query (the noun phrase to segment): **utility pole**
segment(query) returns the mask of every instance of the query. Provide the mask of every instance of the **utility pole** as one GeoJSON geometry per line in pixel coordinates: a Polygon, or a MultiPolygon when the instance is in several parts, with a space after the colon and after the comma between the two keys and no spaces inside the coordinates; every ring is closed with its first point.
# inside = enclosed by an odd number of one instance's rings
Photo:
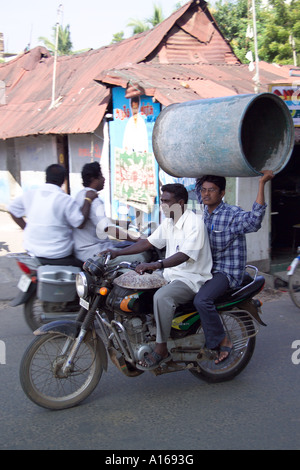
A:
{"type": "Polygon", "coordinates": [[[50,108],[51,110],[54,106],[55,102],[55,98],[56,78],[56,73],[57,59],[58,39],[58,35],[60,22],[60,18],[62,11],[63,6],[64,5],[60,4],[57,11],[56,33],[55,38],[55,46],[54,61],[53,72],[52,91],[52,98],[50,108]]]}
{"type": "Polygon", "coordinates": [[[260,91],[260,87],[259,66],[259,62],[258,51],[257,38],[256,17],[256,13],[255,0],[252,0],[252,9],[253,27],[254,39],[255,55],[256,73],[253,79],[254,79],[255,83],[255,93],[259,93],[260,91]]]}
{"type": "Polygon", "coordinates": [[[296,51],[295,40],[293,35],[292,33],[289,37],[289,41],[291,45],[293,53],[293,60],[294,66],[297,66],[297,56],[296,51]]]}

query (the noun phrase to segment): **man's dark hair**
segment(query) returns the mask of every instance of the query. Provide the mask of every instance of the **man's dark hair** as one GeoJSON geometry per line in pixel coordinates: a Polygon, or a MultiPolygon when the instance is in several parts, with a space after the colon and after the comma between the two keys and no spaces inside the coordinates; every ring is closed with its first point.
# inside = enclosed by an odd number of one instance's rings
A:
{"type": "Polygon", "coordinates": [[[53,164],[46,168],[46,183],[54,184],[61,187],[64,182],[66,177],[67,177],[67,169],[61,165],[57,164],[53,164]]]}
{"type": "Polygon", "coordinates": [[[135,103],[141,104],[140,103],[140,96],[138,95],[133,97],[132,97],[130,101],[130,104],[135,103]]]}
{"type": "Polygon", "coordinates": [[[174,194],[174,198],[178,201],[183,198],[185,204],[187,204],[188,200],[188,193],[186,189],[183,184],[177,183],[173,183],[175,184],[167,184],[162,186],[161,189],[162,192],[168,192],[174,194]]]}
{"type": "Polygon", "coordinates": [[[197,179],[196,182],[196,189],[199,191],[205,181],[213,183],[221,190],[219,191],[225,191],[226,187],[226,181],[225,177],[212,175],[203,175],[203,176],[197,179]]]}
{"type": "Polygon", "coordinates": [[[100,164],[97,162],[93,162],[84,165],[81,173],[83,182],[83,186],[86,187],[90,186],[91,181],[96,178],[96,179],[100,177],[102,174],[100,164]]]}

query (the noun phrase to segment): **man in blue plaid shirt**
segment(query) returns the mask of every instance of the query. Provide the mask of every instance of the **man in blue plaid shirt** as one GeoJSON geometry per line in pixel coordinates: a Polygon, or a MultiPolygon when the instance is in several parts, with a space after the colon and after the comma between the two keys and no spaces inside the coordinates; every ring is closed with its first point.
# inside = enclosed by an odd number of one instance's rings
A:
{"type": "Polygon", "coordinates": [[[220,296],[225,293],[227,289],[239,286],[242,282],[244,275],[247,255],[245,233],[255,232],[259,230],[264,216],[266,207],[264,193],[265,183],[274,177],[273,171],[264,171],[262,176],[259,180],[258,194],[251,211],[247,212],[236,206],[229,205],[222,200],[225,194],[226,181],[224,177],[206,175],[196,180],[196,192],[199,202],[204,204],[204,220],[209,236],[213,260],[212,279],[204,284],[194,298],[194,304],[199,313],[206,340],[206,347],[210,349],[219,349],[219,354],[215,364],[220,363],[227,359],[232,349],[232,344],[226,335],[218,313],[213,302],[220,296]]]}

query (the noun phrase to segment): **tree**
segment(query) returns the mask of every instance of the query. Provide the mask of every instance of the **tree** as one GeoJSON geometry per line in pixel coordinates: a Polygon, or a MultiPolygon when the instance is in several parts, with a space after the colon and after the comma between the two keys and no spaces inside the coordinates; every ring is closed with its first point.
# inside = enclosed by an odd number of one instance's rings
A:
{"type": "Polygon", "coordinates": [[[223,5],[223,0],[217,0],[215,7],[215,11],[213,11],[214,18],[216,19],[217,24],[225,38],[231,46],[235,54],[240,59],[241,63],[246,61],[246,55],[250,48],[250,41],[246,34],[248,25],[251,21],[250,13],[248,7],[248,0],[226,1],[223,5]]]}
{"type": "Polygon", "coordinates": [[[120,32],[113,34],[113,38],[111,42],[111,44],[112,44],[122,41],[124,38],[124,33],[125,32],[121,31],[120,32]]]}
{"type": "Polygon", "coordinates": [[[130,19],[129,23],[126,25],[133,28],[132,36],[133,35],[138,34],[142,32],[146,31],[150,29],[150,28],[151,27],[141,20],[137,19],[130,19]]]}
{"type": "MultiPolygon", "coordinates": [[[[68,25],[64,28],[59,24],[58,33],[58,42],[57,55],[69,55],[73,54],[72,49],[73,46],[71,41],[70,32],[70,26],[68,25]]],[[[52,27],[53,33],[53,37],[54,41],[53,43],[45,37],[39,37],[39,41],[43,41],[46,48],[53,54],[55,53],[56,26],[52,27]]]]}
{"type": "Polygon", "coordinates": [[[263,14],[263,18],[265,25],[259,48],[259,56],[268,62],[273,62],[283,64],[292,64],[293,61],[299,64],[300,48],[300,0],[293,0],[288,4],[283,0],[270,0],[269,8],[263,14]]]}
{"type": "MultiPolygon", "coordinates": [[[[161,6],[154,5],[154,11],[152,17],[144,20],[134,19],[130,19],[127,25],[128,26],[133,28],[132,35],[138,34],[148,30],[152,27],[154,27],[165,19],[162,10],[161,6]]],[[[124,35],[123,30],[122,32],[114,34],[111,44],[120,41],[124,39],[124,35]]],[[[174,12],[181,7],[184,0],[175,3],[174,12]]]]}
{"type": "Polygon", "coordinates": [[[163,14],[162,9],[160,6],[154,5],[154,9],[152,17],[151,17],[145,20],[149,23],[153,26],[151,27],[154,27],[159,24],[165,19],[163,14]]]}
{"type": "Polygon", "coordinates": [[[126,25],[133,28],[133,35],[146,31],[150,29],[150,27],[154,27],[160,23],[164,20],[164,17],[161,6],[154,5],[154,9],[152,17],[149,18],[144,21],[137,19],[130,19],[129,23],[126,25]]]}
{"type": "MultiPolygon", "coordinates": [[[[267,3],[260,0],[256,0],[256,20],[259,58],[268,62],[274,62],[282,64],[293,64],[293,57],[298,57],[299,64],[300,46],[300,0],[291,0],[290,4],[282,0],[271,0],[267,3]]],[[[252,0],[246,0],[226,1],[218,0],[214,8],[210,8],[223,35],[227,39],[236,55],[242,62],[247,63],[246,55],[249,50],[254,50],[253,40],[246,33],[249,27],[253,27],[252,10],[252,0]]]]}

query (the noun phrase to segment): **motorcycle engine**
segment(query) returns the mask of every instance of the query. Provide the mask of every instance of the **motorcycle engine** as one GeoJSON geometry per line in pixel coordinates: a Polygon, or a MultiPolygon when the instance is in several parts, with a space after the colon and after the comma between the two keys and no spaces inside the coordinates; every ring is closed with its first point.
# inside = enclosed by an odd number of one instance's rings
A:
{"type": "Polygon", "coordinates": [[[143,323],[141,317],[130,317],[124,321],[123,325],[125,328],[135,356],[136,360],[138,361],[143,359],[145,354],[152,352],[151,344],[145,342],[147,335],[150,334],[147,323],[143,323]]]}

